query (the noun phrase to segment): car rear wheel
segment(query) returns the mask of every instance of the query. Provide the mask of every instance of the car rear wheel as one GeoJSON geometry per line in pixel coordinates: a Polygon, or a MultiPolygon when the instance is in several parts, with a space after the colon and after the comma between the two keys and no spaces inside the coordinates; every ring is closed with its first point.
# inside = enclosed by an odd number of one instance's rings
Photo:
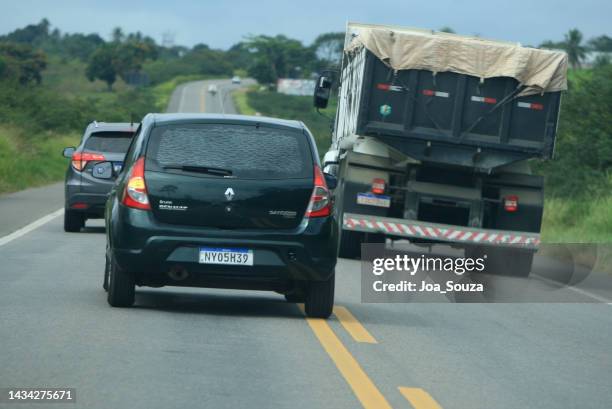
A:
{"type": "Polygon", "coordinates": [[[321,281],[315,281],[311,282],[306,291],[305,302],[305,311],[307,316],[313,318],[327,318],[331,315],[333,308],[334,300],[335,272],[327,280],[321,281]]]}
{"type": "Polygon", "coordinates": [[[338,255],[342,258],[353,259],[357,259],[360,257],[361,249],[361,244],[364,239],[364,234],[359,232],[355,232],[344,230],[342,230],[340,234],[339,245],[339,250],[338,255]]]}
{"type": "Polygon", "coordinates": [[[85,217],[82,213],[71,210],[65,209],[64,216],[64,230],[67,232],[78,232],[84,227],[85,221],[85,217]]]}
{"type": "Polygon", "coordinates": [[[106,291],[108,291],[109,282],[110,264],[108,256],[105,255],[105,267],[104,271],[103,288],[106,291]]]}
{"type": "Polygon", "coordinates": [[[135,280],[134,275],[120,269],[112,256],[111,257],[110,262],[108,290],[108,303],[114,307],[130,307],[134,304],[135,296],[135,280]]]}

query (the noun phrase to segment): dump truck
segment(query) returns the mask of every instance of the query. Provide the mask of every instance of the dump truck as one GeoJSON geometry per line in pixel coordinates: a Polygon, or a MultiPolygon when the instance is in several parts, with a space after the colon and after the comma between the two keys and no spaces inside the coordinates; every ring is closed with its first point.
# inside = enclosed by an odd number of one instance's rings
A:
{"type": "Polygon", "coordinates": [[[340,257],[359,258],[362,243],[383,243],[387,240],[404,239],[419,245],[445,244],[464,249],[468,257],[487,256],[487,266],[498,273],[525,276],[530,272],[534,253],[539,246],[544,202],[543,178],[532,173],[530,166],[533,160],[547,160],[553,157],[562,92],[567,89],[567,55],[562,52],[524,47],[519,44],[420,29],[348,23],[341,68],[337,75],[327,72],[320,76],[316,84],[314,103],[317,109],[326,107],[335,80],[338,87],[338,99],[331,146],[323,160],[324,170],[338,177],[338,185],[334,193],[338,219],[342,226],[339,247],[340,257]]]}

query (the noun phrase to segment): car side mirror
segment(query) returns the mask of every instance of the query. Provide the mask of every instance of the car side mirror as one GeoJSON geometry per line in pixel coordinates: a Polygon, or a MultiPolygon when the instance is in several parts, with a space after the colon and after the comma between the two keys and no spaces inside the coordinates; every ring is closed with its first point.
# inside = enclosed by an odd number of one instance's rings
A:
{"type": "Polygon", "coordinates": [[[71,158],[74,153],[76,150],[76,148],[74,147],[67,147],[63,149],[62,155],[67,158],[71,158]]]}
{"type": "Polygon", "coordinates": [[[326,184],[328,188],[328,189],[333,190],[337,187],[337,180],[336,176],[332,175],[328,173],[324,173],[324,176],[326,184]]]}
{"type": "Polygon", "coordinates": [[[328,76],[323,75],[318,78],[315,86],[314,99],[313,103],[316,109],[323,109],[327,107],[331,93],[332,83],[332,79],[328,76]]]}
{"type": "Polygon", "coordinates": [[[113,164],[107,161],[98,163],[93,167],[92,172],[92,176],[99,179],[112,179],[113,175],[113,164]]]}

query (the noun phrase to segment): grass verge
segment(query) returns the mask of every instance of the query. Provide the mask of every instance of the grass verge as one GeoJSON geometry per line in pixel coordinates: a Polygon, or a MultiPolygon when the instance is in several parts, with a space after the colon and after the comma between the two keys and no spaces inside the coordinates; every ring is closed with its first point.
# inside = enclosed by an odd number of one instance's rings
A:
{"type": "Polygon", "coordinates": [[[3,125],[0,129],[0,193],[12,192],[61,180],[66,170],[68,160],[60,155],[64,147],[77,145],[79,138],[78,134],[61,135],[54,133],[48,133],[37,135],[25,135],[17,128],[3,125]]]}

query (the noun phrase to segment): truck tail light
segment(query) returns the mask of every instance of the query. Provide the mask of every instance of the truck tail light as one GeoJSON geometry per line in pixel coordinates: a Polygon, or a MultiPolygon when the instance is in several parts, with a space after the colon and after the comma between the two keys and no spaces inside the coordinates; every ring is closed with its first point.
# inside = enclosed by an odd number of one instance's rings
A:
{"type": "Polygon", "coordinates": [[[144,210],[151,210],[151,208],[148,197],[144,175],[144,157],[140,157],[131,168],[123,197],[122,203],[128,207],[144,210]]]}
{"type": "Polygon", "coordinates": [[[306,217],[311,218],[322,217],[326,217],[330,215],[332,211],[332,207],[331,196],[326,184],[323,174],[318,166],[314,166],[314,187],[306,213],[306,217]]]}
{"type": "Polygon", "coordinates": [[[386,187],[386,182],[384,179],[380,178],[374,178],[372,181],[371,192],[377,195],[381,195],[385,193],[386,187]]]}
{"type": "Polygon", "coordinates": [[[504,198],[504,207],[505,211],[510,212],[516,212],[518,209],[518,196],[514,195],[510,195],[505,197],[504,198]]]}
{"type": "Polygon", "coordinates": [[[89,161],[105,161],[105,158],[103,154],[98,154],[86,152],[74,152],[71,159],[72,167],[77,171],[82,171],[86,166],[89,161]]]}

